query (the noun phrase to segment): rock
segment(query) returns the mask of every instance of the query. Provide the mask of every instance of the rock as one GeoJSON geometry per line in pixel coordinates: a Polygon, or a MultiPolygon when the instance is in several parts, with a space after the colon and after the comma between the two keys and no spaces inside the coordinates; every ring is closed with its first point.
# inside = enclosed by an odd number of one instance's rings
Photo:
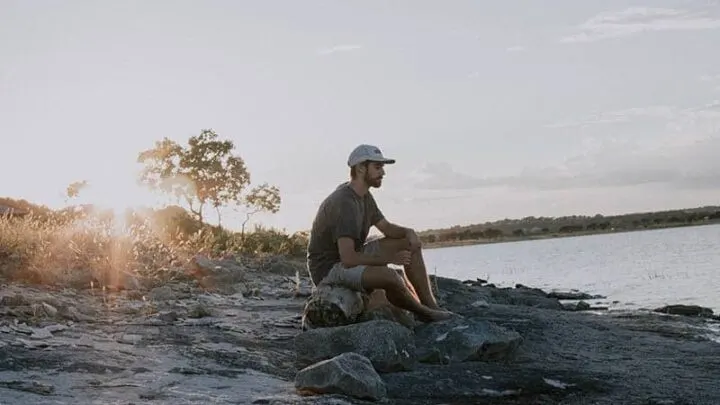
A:
{"type": "Polygon", "coordinates": [[[357,322],[365,307],[364,299],[360,293],[343,287],[338,287],[320,286],[314,292],[306,303],[303,313],[303,329],[307,330],[320,327],[332,327],[346,325],[357,322]]]}
{"type": "Polygon", "coordinates": [[[512,358],[523,339],[520,334],[487,321],[476,319],[465,319],[457,317],[447,321],[425,324],[415,328],[415,338],[418,360],[425,363],[445,364],[472,361],[507,360],[512,358]]]}
{"type": "Polygon", "coordinates": [[[134,334],[123,334],[118,340],[119,343],[134,345],[142,341],[143,337],[142,335],[134,334]]]}
{"type": "Polygon", "coordinates": [[[476,308],[487,308],[489,307],[489,303],[487,301],[483,300],[480,300],[473,302],[471,305],[476,308]]]}
{"type": "Polygon", "coordinates": [[[413,369],[416,364],[416,349],[414,336],[411,330],[395,322],[384,320],[376,320],[350,325],[315,329],[303,332],[296,336],[294,342],[297,355],[296,362],[297,367],[304,367],[320,361],[329,359],[343,353],[354,352],[362,355],[368,358],[378,372],[390,372],[413,369]]]}
{"type": "Polygon", "coordinates": [[[43,301],[42,306],[42,307],[46,315],[50,317],[54,317],[57,315],[58,311],[55,307],[51,305],[44,302],[43,301]]]}
{"type": "Polygon", "coordinates": [[[436,295],[441,306],[448,308],[458,308],[454,311],[461,314],[469,310],[474,311],[478,309],[472,306],[477,301],[482,300],[490,304],[510,305],[562,310],[563,307],[558,299],[548,298],[542,290],[520,286],[520,288],[497,288],[491,285],[477,286],[467,285],[458,280],[451,279],[430,275],[431,282],[437,286],[436,295]]]}
{"type": "Polygon", "coordinates": [[[151,290],[149,294],[151,301],[170,301],[178,299],[175,292],[168,286],[164,286],[160,287],[157,287],[151,290]]]}
{"type": "Polygon", "coordinates": [[[568,291],[552,291],[547,293],[547,297],[551,298],[555,298],[561,300],[579,300],[602,299],[606,299],[607,297],[600,295],[593,295],[575,290],[568,291]]]}
{"type": "Polygon", "coordinates": [[[305,263],[295,260],[289,260],[285,257],[281,256],[273,256],[265,259],[263,263],[260,264],[260,270],[274,274],[286,276],[296,276],[300,274],[307,274],[307,268],[305,263]]]}
{"type": "Polygon", "coordinates": [[[33,381],[0,381],[0,387],[9,389],[14,390],[27,392],[39,395],[47,396],[53,394],[56,389],[51,385],[46,384],[33,381]]]}
{"type": "Polygon", "coordinates": [[[563,304],[563,308],[570,311],[581,311],[590,310],[591,308],[590,304],[584,301],[580,301],[576,303],[573,303],[563,304]]]}
{"type": "Polygon", "coordinates": [[[369,296],[363,295],[363,299],[365,303],[364,309],[358,317],[358,322],[362,322],[374,320],[387,320],[395,322],[412,329],[416,324],[414,315],[409,311],[397,307],[389,302],[383,290],[374,290],[369,296]]]}
{"type": "Polygon", "coordinates": [[[246,281],[247,270],[232,258],[224,259],[215,261],[201,255],[197,255],[190,260],[186,267],[186,274],[196,279],[201,287],[207,290],[213,290],[224,294],[231,295],[238,292],[235,284],[246,281]]]}
{"type": "Polygon", "coordinates": [[[670,305],[654,309],[653,311],[659,313],[688,316],[709,317],[713,317],[713,310],[709,308],[703,307],[696,305],[689,305],[677,304],[675,305],[670,305]]]}
{"type": "Polygon", "coordinates": [[[512,305],[561,310],[562,306],[558,299],[548,297],[541,289],[522,287],[520,288],[488,288],[487,290],[490,294],[490,298],[489,302],[506,305],[512,305]]]}
{"type": "Polygon", "coordinates": [[[40,340],[52,338],[52,333],[48,330],[44,328],[36,328],[30,336],[31,339],[40,340]]]}
{"type": "Polygon", "coordinates": [[[362,399],[379,400],[387,397],[387,390],[384,382],[374,368],[370,360],[362,355],[350,352],[341,354],[332,358],[316,363],[301,370],[296,374],[295,386],[298,391],[303,394],[342,394],[362,399]]]}
{"type": "Polygon", "coordinates": [[[641,403],[620,401],[596,402],[592,399],[599,399],[592,394],[602,394],[607,385],[603,380],[588,378],[580,373],[547,370],[530,366],[502,365],[495,363],[486,363],[472,367],[457,363],[452,365],[422,368],[414,371],[381,375],[387,386],[389,399],[403,399],[411,403],[496,404],[521,404],[546,405],[562,403],[573,404],[588,404],[641,403]],[[581,398],[580,402],[559,400],[564,397],[572,398],[573,393],[581,398]]]}
{"type": "Polygon", "coordinates": [[[487,280],[482,279],[480,278],[476,278],[476,280],[464,280],[463,283],[468,285],[480,287],[487,283],[487,280]]]}
{"type": "Polygon", "coordinates": [[[208,307],[201,303],[198,303],[190,308],[187,315],[190,318],[198,319],[201,318],[208,317],[212,316],[212,311],[208,307]]]}
{"type": "Polygon", "coordinates": [[[67,329],[67,326],[60,324],[51,324],[46,326],[43,328],[51,333],[53,333],[65,330],[67,329]]]}
{"type": "Polygon", "coordinates": [[[162,311],[157,314],[157,318],[163,322],[168,323],[172,323],[178,320],[179,318],[177,312],[173,311],[162,311]]]}
{"type": "Polygon", "coordinates": [[[542,289],[538,288],[529,287],[519,283],[515,285],[515,288],[519,290],[523,290],[528,293],[536,295],[543,297],[548,297],[548,294],[544,291],[542,289]]]}
{"type": "Polygon", "coordinates": [[[23,296],[19,294],[14,295],[0,296],[0,306],[15,307],[23,306],[27,306],[31,304],[30,301],[23,296]]]}
{"type": "Polygon", "coordinates": [[[61,317],[72,321],[79,322],[92,322],[96,319],[89,315],[83,313],[79,311],[75,306],[69,306],[59,311],[61,317]]]}

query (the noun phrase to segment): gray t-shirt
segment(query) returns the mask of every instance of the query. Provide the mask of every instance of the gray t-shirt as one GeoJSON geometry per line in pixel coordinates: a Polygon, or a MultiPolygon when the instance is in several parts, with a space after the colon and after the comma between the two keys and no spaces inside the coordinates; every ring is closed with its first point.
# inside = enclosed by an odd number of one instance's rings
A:
{"type": "Polygon", "coordinates": [[[355,241],[355,251],[361,251],[368,235],[370,227],[376,224],[384,217],[374,198],[369,192],[364,196],[360,196],[350,187],[349,183],[343,183],[332,192],[321,204],[312,225],[307,252],[307,262],[312,281],[317,285],[329,272],[336,263],[341,262],[337,242],[340,237],[350,237],[355,241]]]}

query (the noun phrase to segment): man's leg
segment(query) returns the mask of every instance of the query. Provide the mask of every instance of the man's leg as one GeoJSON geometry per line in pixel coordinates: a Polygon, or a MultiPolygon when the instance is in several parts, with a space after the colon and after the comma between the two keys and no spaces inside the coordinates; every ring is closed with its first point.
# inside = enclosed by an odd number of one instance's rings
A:
{"type": "MultiPolygon", "coordinates": [[[[436,299],[433,293],[423,257],[421,247],[411,252],[411,262],[409,266],[404,266],[407,277],[414,288],[418,297],[423,304],[434,309],[440,309],[436,299]]],[[[380,252],[392,254],[404,250],[410,250],[410,245],[407,239],[394,239],[386,237],[375,241],[369,242],[367,249],[379,249],[380,252]],[[377,244],[376,248],[370,244],[377,244]]]]}
{"type": "Polygon", "coordinates": [[[385,295],[390,303],[400,308],[405,309],[414,313],[423,321],[435,321],[447,319],[452,315],[447,312],[431,308],[421,303],[408,287],[403,279],[396,271],[385,266],[366,266],[362,272],[361,277],[362,288],[369,290],[381,289],[385,291],[385,295]]]}

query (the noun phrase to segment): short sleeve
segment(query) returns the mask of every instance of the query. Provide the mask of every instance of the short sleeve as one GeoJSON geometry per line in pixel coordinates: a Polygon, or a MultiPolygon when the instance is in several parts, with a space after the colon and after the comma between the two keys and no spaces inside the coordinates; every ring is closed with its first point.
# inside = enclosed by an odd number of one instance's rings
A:
{"type": "Polygon", "coordinates": [[[383,213],[379,208],[372,194],[368,194],[368,202],[367,213],[370,220],[370,225],[376,225],[380,221],[385,218],[383,213]]]}
{"type": "Polygon", "coordinates": [[[335,211],[335,224],[333,228],[333,237],[335,241],[342,237],[349,237],[355,240],[359,238],[360,232],[358,217],[359,211],[354,201],[347,199],[343,199],[338,202],[335,211]]]}

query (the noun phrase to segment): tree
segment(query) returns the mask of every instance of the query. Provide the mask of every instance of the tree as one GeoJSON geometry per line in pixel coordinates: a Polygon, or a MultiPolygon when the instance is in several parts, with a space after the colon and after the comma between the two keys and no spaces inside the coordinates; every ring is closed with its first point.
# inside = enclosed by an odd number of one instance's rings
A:
{"type": "Polygon", "coordinates": [[[67,199],[71,199],[75,198],[79,195],[80,191],[86,187],[87,187],[88,183],[88,182],[84,180],[82,181],[76,181],[69,184],[66,188],[66,195],[67,199]]]}
{"type": "Polygon", "coordinates": [[[138,154],[138,162],[145,165],[140,175],[140,182],[152,188],[173,196],[180,202],[184,203],[197,220],[203,221],[203,210],[208,206],[215,208],[219,212],[220,207],[231,204],[245,207],[251,215],[261,211],[278,212],[281,201],[278,188],[264,184],[247,191],[250,184],[250,174],[242,158],[233,154],[235,146],[232,141],[219,139],[217,133],[211,129],[204,129],[199,135],[190,137],[187,144],[183,146],[167,138],[156,142],[154,148],[143,151],[138,154]]]}
{"type": "Polygon", "coordinates": [[[281,199],[278,188],[274,186],[270,186],[266,183],[263,184],[251,190],[244,198],[244,206],[248,208],[245,219],[241,225],[241,236],[244,237],[246,224],[251,219],[252,215],[262,211],[267,211],[275,213],[279,210],[281,199]]]}

